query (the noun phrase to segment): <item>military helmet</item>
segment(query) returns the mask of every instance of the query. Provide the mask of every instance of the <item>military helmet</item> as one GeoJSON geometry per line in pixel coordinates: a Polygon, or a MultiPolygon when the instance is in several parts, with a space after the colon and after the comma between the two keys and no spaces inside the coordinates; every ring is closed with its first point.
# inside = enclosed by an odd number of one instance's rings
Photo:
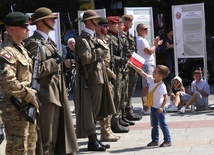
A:
{"type": "Polygon", "coordinates": [[[31,17],[32,17],[32,21],[31,25],[34,25],[37,21],[48,18],[52,18],[57,19],[58,18],[56,14],[55,16],[50,9],[45,7],[40,7],[42,8],[39,8],[33,13],[31,17]]]}
{"type": "Polygon", "coordinates": [[[82,19],[82,21],[86,21],[86,20],[100,18],[100,16],[93,10],[88,10],[84,12],[82,19]]]}

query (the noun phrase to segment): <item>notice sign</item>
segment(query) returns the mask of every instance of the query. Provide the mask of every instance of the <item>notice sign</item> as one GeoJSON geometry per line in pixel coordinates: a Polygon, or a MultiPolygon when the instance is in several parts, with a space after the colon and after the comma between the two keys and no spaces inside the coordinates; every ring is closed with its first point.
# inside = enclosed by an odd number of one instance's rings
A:
{"type": "Polygon", "coordinates": [[[139,23],[141,23],[145,24],[148,28],[148,36],[147,34],[145,38],[148,40],[148,41],[151,46],[153,43],[154,34],[153,13],[152,7],[135,7],[131,8],[133,7],[128,8],[130,7],[125,7],[124,10],[124,14],[129,14],[133,15],[134,19],[133,20],[133,25],[130,29],[129,31],[133,36],[138,34],[134,33],[136,32],[136,28],[139,23]]]}
{"type": "Polygon", "coordinates": [[[204,4],[202,3],[198,3],[196,4],[182,5],[172,6],[173,27],[174,38],[174,42],[175,48],[174,46],[175,53],[178,59],[179,58],[204,57],[206,54],[206,47],[205,42],[206,44],[205,35],[205,30],[204,9],[204,4]]]}

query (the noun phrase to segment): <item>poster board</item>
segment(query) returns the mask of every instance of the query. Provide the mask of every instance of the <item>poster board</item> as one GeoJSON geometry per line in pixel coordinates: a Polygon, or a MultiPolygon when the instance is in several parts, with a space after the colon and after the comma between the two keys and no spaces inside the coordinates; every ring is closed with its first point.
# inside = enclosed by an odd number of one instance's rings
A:
{"type": "MultiPolygon", "coordinates": [[[[137,35],[136,30],[136,28],[139,23],[143,23],[143,24],[147,25],[148,29],[148,35],[145,37],[149,43],[149,45],[153,45],[154,31],[153,13],[152,7],[125,7],[124,10],[124,14],[129,14],[133,15],[134,19],[133,20],[133,25],[130,29],[129,31],[133,36],[137,35]]],[[[154,55],[155,57],[155,53],[154,51],[154,55]]],[[[156,65],[156,62],[155,63],[156,65]]]]}
{"type": "MultiPolygon", "coordinates": [[[[106,17],[106,9],[97,9],[93,11],[96,11],[98,15],[102,17],[106,17]]],[[[78,26],[79,34],[79,36],[81,32],[85,27],[84,21],[83,23],[80,19],[78,22],[78,26]]],[[[83,10],[79,11],[78,12],[78,16],[81,20],[83,16],[83,15],[86,10],[82,11],[83,10]]]]}
{"type": "Polygon", "coordinates": [[[175,60],[175,71],[177,76],[178,74],[178,58],[203,58],[204,64],[204,70],[207,70],[207,64],[206,43],[205,24],[204,3],[197,3],[197,4],[175,5],[172,6],[172,11],[173,29],[175,60]]]}
{"type": "MultiPolygon", "coordinates": [[[[58,13],[53,13],[57,15],[58,19],[55,19],[55,21],[54,30],[50,31],[49,33],[49,37],[56,43],[57,47],[58,50],[60,55],[62,54],[61,39],[60,20],[60,14],[58,13]]],[[[29,29],[30,29],[28,33],[28,37],[32,36],[35,30],[36,30],[36,26],[34,25],[29,25],[29,29]]],[[[31,16],[33,13],[27,13],[27,15],[31,16]]]]}

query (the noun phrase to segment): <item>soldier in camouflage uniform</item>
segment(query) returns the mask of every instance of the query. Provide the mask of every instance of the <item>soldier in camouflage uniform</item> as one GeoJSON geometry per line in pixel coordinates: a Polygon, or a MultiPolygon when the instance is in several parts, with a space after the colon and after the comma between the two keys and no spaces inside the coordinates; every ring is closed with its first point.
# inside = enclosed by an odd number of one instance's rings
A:
{"type": "Polygon", "coordinates": [[[111,52],[113,52],[114,56],[115,63],[115,67],[114,67],[116,75],[116,83],[114,89],[114,102],[117,113],[113,115],[111,122],[111,127],[113,132],[116,133],[125,133],[129,132],[128,124],[126,124],[126,126],[120,122],[122,117],[121,112],[124,100],[124,92],[126,91],[125,86],[126,78],[124,75],[123,68],[121,67],[125,67],[125,61],[122,57],[122,40],[120,39],[118,39],[118,29],[119,17],[115,16],[109,16],[108,19],[108,28],[109,26],[108,35],[105,37],[109,38],[111,52]]]}
{"type": "MultiPolygon", "coordinates": [[[[138,115],[133,112],[132,97],[135,90],[138,78],[138,74],[137,73],[133,68],[129,67],[128,82],[128,92],[126,100],[125,115],[126,119],[136,121],[136,120],[140,120],[142,117],[138,115]]],[[[127,54],[127,57],[130,57],[134,51],[138,51],[134,48],[136,47],[135,42],[135,40],[133,36],[129,33],[129,29],[132,27],[133,23],[132,24],[133,18],[133,16],[131,15],[126,14],[122,16],[123,22],[125,27],[124,32],[125,30],[125,35],[127,39],[129,47],[127,54]]]]}
{"type": "Polygon", "coordinates": [[[35,123],[31,123],[26,119],[26,115],[28,104],[31,103],[38,110],[38,105],[35,94],[34,90],[30,88],[30,85],[32,77],[32,61],[29,57],[25,48],[21,44],[22,40],[26,38],[29,30],[28,25],[28,17],[20,12],[12,12],[7,15],[4,20],[5,26],[9,36],[3,43],[1,46],[0,56],[1,72],[1,91],[3,99],[1,105],[2,115],[2,119],[5,126],[5,130],[7,142],[6,147],[6,154],[11,155],[35,155],[35,151],[37,138],[36,125],[35,123]],[[11,98],[15,98],[19,102],[19,106],[15,106],[14,101],[12,104],[11,98]]]}
{"type": "MultiPolygon", "coordinates": [[[[3,129],[4,129],[4,125],[3,125],[3,122],[1,118],[2,111],[0,110],[0,145],[3,141],[4,140],[4,132],[3,129]]],[[[3,100],[2,99],[1,87],[0,87],[0,105],[3,104],[3,100]]],[[[0,84],[2,81],[0,81],[0,84]]],[[[0,109],[2,109],[0,108],[0,109]]],[[[0,106],[1,107],[1,106],[0,106]]]]}
{"type": "MultiPolygon", "coordinates": [[[[96,33],[97,41],[105,47],[104,53],[102,57],[105,65],[106,71],[108,78],[108,84],[111,90],[112,98],[113,100],[114,96],[114,87],[111,82],[112,80],[115,81],[116,79],[116,75],[111,69],[110,58],[111,60],[109,45],[108,47],[108,43],[105,37],[106,36],[108,31],[107,30],[108,21],[107,18],[101,17],[100,17],[97,28],[96,29],[96,33]]],[[[109,116],[102,119],[104,120],[100,120],[100,124],[101,136],[100,140],[103,141],[111,142],[118,141],[120,138],[120,136],[114,134],[111,129],[111,121],[112,115],[107,115],[109,116]]]]}
{"type": "MultiPolygon", "coordinates": [[[[130,67],[126,65],[128,64],[123,64],[122,69],[123,69],[122,72],[123,76],[125,79],[125,85],[123,85],[124,89],[125,90],[120,92],[123,97],[121,100],[122,108],[121,107],[121,112],[122,116],[120,120],[120,124],[124,126],[134,125],[135,123],[136,122],[132,122],[127,119],[126,118],[127,114],[126,116],[127,99],[128,97],[129,79],[129,69],[130,67]]],[[[122,52],[121,58],[126,61],[123,61],[126,63],[130,57],[132,53],[131,49],[130,51],[129,48],[129,41],[127,35],[126,37],[126,32],[124,30],[125,26],[124,25],[123,20],[121,17],[119,23],[119,31],[118,38],[121,40],[122,52]]]]}

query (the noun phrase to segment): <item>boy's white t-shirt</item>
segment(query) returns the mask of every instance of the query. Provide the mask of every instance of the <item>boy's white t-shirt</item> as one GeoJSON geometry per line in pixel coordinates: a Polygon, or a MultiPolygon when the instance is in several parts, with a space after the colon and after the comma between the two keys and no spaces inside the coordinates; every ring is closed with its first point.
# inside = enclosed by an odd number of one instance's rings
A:
{"type": "MultiPolygon", "coordinates": [[[[151,107],[158,108],[156,109],[160,108],[162,104],[164,99],[163,95],[167,94],[167,92],[166,85],[162,82],[163,83],[159,85],[155,91],[154,94],[153,106],[151,107]]],[[[151,92],[153,89],[158,83],[154,83],[154,78],[152,76],[148,75],[147,76],[147,81],[149,84],[149,88],[148,92],[151,92]]]]}

